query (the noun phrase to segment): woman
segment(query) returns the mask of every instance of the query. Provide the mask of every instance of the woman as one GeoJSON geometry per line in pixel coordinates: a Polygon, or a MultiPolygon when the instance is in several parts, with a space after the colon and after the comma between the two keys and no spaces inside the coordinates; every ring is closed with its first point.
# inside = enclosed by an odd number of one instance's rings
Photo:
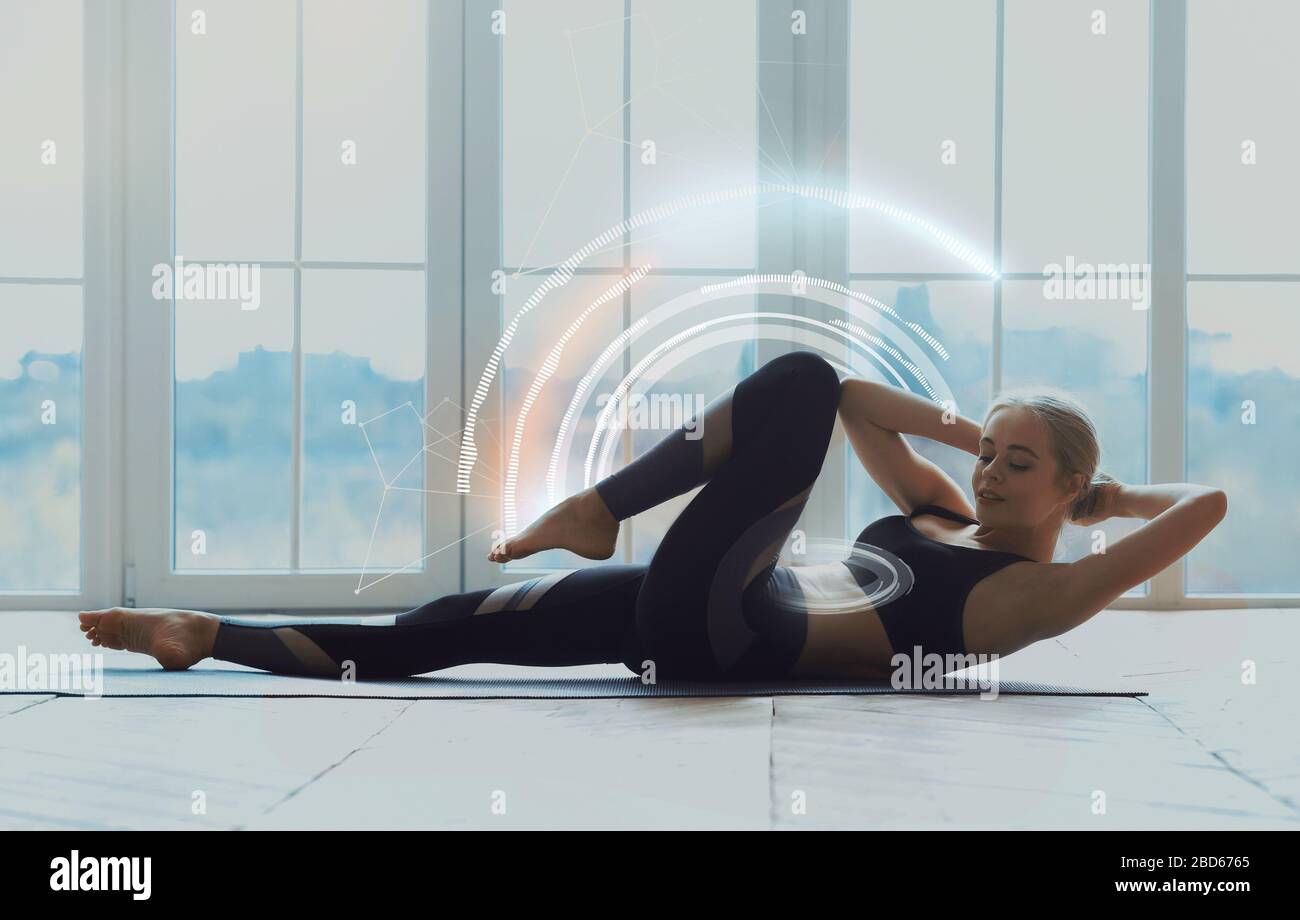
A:
{"type": "Polygon", "coordinates": [[[857,379],[841,381],[827,361],[810,352],[794,352],[772,360],[632,463],[552,509],[517,536],[495,545],[488,557],[500,563],[558,547],[595,560],[612,556],[620,521],[705,483],[667,532],[649,565],[601,565],[437,599],[411,611],[385,616],[270,624],[194,611],[119,609],[81,613],[81,628],[93,644],[151,654],[167,669],[184,669],[209,656],[275,672],[366,679],[417,674],[477,661],[548,666],[619,662],[651,679],[741,680],[798,677],[883,677],[913,655],[1005,655],[1078,625],[1188,552],[1226,515],[1224,492],[1192,483],[1129,487],[1097,471],[1099,449],[1093,425],[1073,401],[1050,394],[1000,397],[989,409],[982,426],[901,389],[857,379]],[[862,464],[904,514],[885,517],[865,528],[848,559],[824,565],[786,567],[775,564],[820,471],[838,414],[862,464]],[[1064,521],[1088,525],[1116,516],[1148,518],[1149,523],[1100,552],[1068,564],[1050,561],[1064,521]],[[914,453],[900,433],[929,437],[977,455],[970,480],[977,508],[938,466],[914,453]]]}

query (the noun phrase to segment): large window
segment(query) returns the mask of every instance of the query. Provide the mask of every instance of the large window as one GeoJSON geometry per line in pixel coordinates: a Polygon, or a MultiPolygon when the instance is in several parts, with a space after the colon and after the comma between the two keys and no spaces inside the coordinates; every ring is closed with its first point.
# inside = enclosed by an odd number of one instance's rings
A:
{"type": "Polygon", "coordinates": [[[244,298],[175,300],[174,568],[278,570],[396,568],[422,557],[423,463],[398,471],[421,454],[424,410],[426,10],[423,2],[386,3],[376,11],[354,3],[177,3],[175,56],[175,256],[190,265],[256,267],[261,290],[256,310],[244,298]],[[223,144],[231,134],[254,143],[223,144]]]}
{"type": "MultiPolygon", "coordinates": [[[[848,98],[849,187],[858,193],[884,196],[935,223],[1001,267],[1000,278],[982,278],[936,242],[877,212],[855,213],[850,226],[848,263],[854,288],[877,299],[937,339],[948,355],[939,367],[961,413],[981,421],[993,395],[1005,388],[1045,384],[1066,388],[1090,409],[1104,443],[1103,467],[1126,482],[1146,482],[1145,415],[1147,312],[1130,301],[1106,296],[1057,298],[1044,284],[1049,266],[1131,265],[1133,279],[1144,284],[1148,247],[1148,11],[1145,2],[1113,5],[1099,15],[1095,4],[939,0],[902,4],[882,1],[851,3],[848,98]]],[[[849,464],[849,495],[855,523],[897,511],[858,465],[849,464]]],[[[934,442],[917,441],[915,447],[946,470],[969,493],[973,457],[934,442]]],[[[1066,526],[1057,560],[1073,560],[1091,551],[1092,530],[1066,526]]],[[[1133,528],[1136,521],[1109,521],[1101,527],[1112,540],[1133,528]]]]}
{"type": "MultiPolygon", "coordinates": [[[[81,2],[17,0],[0,7],[0,210],[0,593],[31,599],[21,603],[65,603],[101,593],[103,584],[93,584],[83,551],[92,505],[86,489],[86,446],[100,447],[98,422],[87,428],[84,377],[88,357],[86,312],[105,310],[103,284],[98,258],[87,250],[93,236],[86,232],[87,179],[97,174],[95,164],[88,164],[85,86],[88,63],[101,57],[82,46],[85,29],[81,2]]],[[[96,466],[104,460],[96,453],[90,459],[96,466]]],[[[91,327],[102,335],[103,327],[97,320],[91,327]]]]}
{"type": "MultiPolygon", "coordinates": [[[[555,552],[501,568],[485,561],[492,540],[641,452],[766,360],[792,347],[820,349],[847,371],[949,398],[976,420],[1002,388],[1051,384],[1078,395],[1099,424],[1106,471],[1128,482],[1186,480],[1218,484],[1230,494],[1230,516],[1201,546],[1118,605],[1290,604],[1300,592],[1289,554],[1300,538],[1300,481],[1288,457],[1296,439],[1300,178],[1300,68],[1287,42],[1300,20],[1287,0],[1089,3],[1084,0],[847,0],[805,5],[748,0],[375,0],[7,0],[0,16],[0,601],[6,606],[130,603],[231,608],[388,609],[584,562],[555,552]],[[839,319],[851,299],[896,351],[851,348],[839,319]]],[[[798,529],[811,540],[849,541],[873,518],[896,511],[845,446],[832,451],[798,529]]],[[[689,494],[628,522],[612,562],[645,562],[689,494]]],[[[1056,558],[1070,561],[1141,524],[1115,519],[1096,528],[1066,527],[1056,558]]],[[[972,457],[918,438],[912,443],[967,488],[972,457]]]]}
{"type": "Polygon", "coordinates": [[[1216,484],[1230,495],[1229,517],[1188,555],[1185,587],[1190,594],[1300,594],[1294,557],[1300,542],[1300,465],[1291,460],[1300,426],[1300,229],[1296,216],[1300,208],[1300,119],[1300,67],[1292,38],[1300,28],[1300,7],[1286,0],[1264,0],[1243,4],[1199,0],[1189,4],[1187,31],[1187,229],[1186,478],[1216,484]]]}
{"type": "MultiPolygon", "coordinates": [[[[470,177],[466,200],[472,211],[492,213],[480,226],[484,246],[474,246],[476,224],[471,223],[467,264],[467,393],[473,395],[496,348],[503,346],[500,376],[473,418],[478,459],[470,483],[466,574],[475,583],[520,577],[518,573],[576,564],[568,553],[543,553],[501,569],[483,560],[493,535],[525,525],[558,497],[583,488],[583,453],[621,381],[659,344],[712,314],[752,312],[752,298],[732,298],[706,309],[666,317],[655,309],[704,285],[755,271],[759,210],[753,197],[685,208],[641,225],[633,217],[696,196],[755,185],[762,155],[759,142],[758,12],[753,0],[633,2],[622,0],[564,0],[556,2],[471,3],[467,8],[469,139],[475,149],[501,149],[500,158],[470,177]],[[551,461],[574,392],[584,393],[562,431],[565,450],[558,466],[551,461]],[[548,281],[563,264],[573,275],[551,293],[548,281]],[[602,364],[600,353],[621,338],[627,345],[602,364]]],[[[683,422],[690,412],[725,391],[755,366],[753,325],[730,325],[726,345],[689,355],[683,352],[632,387],[611,461],[617,466],[683,422]]],[[[624,526],[613,562],[646,561],[689,494],[635,518],[624,526]]]]}
{"type": "MultiPolygon", "coordinates": [[[[467,369],[490,362],[488,348],[505,343],[499,412],[482,414],[505,422],[477,439],[493,449],[475,476],[501,476],[502,516],[522,526],[555,496],[545,479],[563,405],[606,344],[718,276],[800,271],[892,308],[902,328],[920,329],[939,345],[938,372],[962,413],[980,418],[992,394],[1006,386],[1045,383],[1068,387],[1092,408],[1108,447],[1106,469],[1129,481],[1145,481],[1146,303],[1078,298],[1046,302],[1042,275],[1049,264],[1130,264],[1135,285],[1147,283],[1149,29],[1147,4],[1127,4],[1099,20],[1085,3],[863,2],[804,11],[744,2],[711,5],[703,18],[674,4],[608,1],[504,6],[499,41],[483,39],[481,67],[471,56],[470,79],[483,85],[469,112],[486,111],[471,147],[501,149],[500,162],[470,194],[500,220],[483,224],[485,261],[467,271],[471,280],[502,266],[504,292],[483,300],[481,343],[467,354],[467,369]],[[765,198],[661,222],[639,235],[619,225],[655,206],[757,180],[868,195],[917,216],[1004,270],[987,274],[891,210],[838,206],[802,192],[793,208],[765,198]],[[652,266],[648,277],[592,316],[558,354],[551,350],[561,331],[616,280],[644,263],[652,266]],[[610,227],[617,233],[575,264],[564,261],[610,227]],[[549,274],[567,263],[576,276],[548,291],[549,274]],[[549,355],[559,360],[542,390],[535,375],[549,355]]],[[[792,320],[782,329],[766,325],[710,349],[673,347],[688,357],[643,390],[642,399],[713,397],[765,359],[771,338],[810,347],[792,320]]],[[[812,537],[850,539],[873,518],[896,511],[846,449],[832,456],[799,527],[812,537]]],[[[639,334],[590,386],[607,392],[638,361],[671,336],[738,312],[787,312],[824,321],[839,313],[810,299],[755,296],[710,301],[639,334]]],[[[849,347],[829,349],[847,368],[923,389],[906,368],[926,336],[908,334],[901,351],[866,361],[849,347]]],[[[631,521],[615,560],[645,561],[688,495],[631,521]]],[[[919,445],[961,483],[968,482],[973,458],[937,444],[919,445]]],[[[1077,558],[1090,550],[1096,534],[1071,527],[1057,558],[1077,558]]],[[[636,455],[664,432],[632,431],[621,446],[623,459],[636,455]]],[[[601,422],[591,403],[571,423],[580,442],[601,422]]],[[[516,570],[571,565],[573,557],[558,552],[529,559],[516,570]]],[[[494,11],[473,4],[466,28],[471,42],[494,11]]],[[[1113,521],[1102,528],[1112,540],[1137,524],[1113,521]]],[[[582,487],[573,463],[559,495],[582,487]]],[[[480,565],[482,579],[500,574],[480,565]]]]}
{"type": "Polygon", "coordinates": [[[399,0],[366,5],[332,0],[227,0],[200,3],[180,0],[128,5],[128,27],[142,54],[129,89],[141,112],[129,128],[142,156],[165,156],[163,175],[140,175],[126,287],[143,319],[130,342],[141,359],[135,373],[166,382],[140,390],[142,409],[156,421],[141,431],[142,454],[128,478],[149,497],[138,513],[127,593],[156,602],[202,602],[219,607],[387,607],[458,589],[460,508],[446,438],[455,434],[448,406],[459,402],[459,308],[448,296],[460,281],[445,269],[459,223],[457,170],[435,125],[459,125],[458,13],[444,4],[399,0]]]}

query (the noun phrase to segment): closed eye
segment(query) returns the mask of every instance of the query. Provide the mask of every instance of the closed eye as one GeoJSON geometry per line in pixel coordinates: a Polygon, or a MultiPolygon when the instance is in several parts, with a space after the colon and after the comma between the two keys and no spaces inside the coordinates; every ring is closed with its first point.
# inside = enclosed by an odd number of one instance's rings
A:
{"type": "MultiPolygon", "coordinates": [[[[1030,469],[1030,466],[1024,465],[1018,465],[1013,463],[1009,463],[1009,467],[1015,470],[1022,471],[1030,469]]],[[[987,456],[980,456],[979,459],[982,462],[990,462],[992,458],[987,456]]]]}

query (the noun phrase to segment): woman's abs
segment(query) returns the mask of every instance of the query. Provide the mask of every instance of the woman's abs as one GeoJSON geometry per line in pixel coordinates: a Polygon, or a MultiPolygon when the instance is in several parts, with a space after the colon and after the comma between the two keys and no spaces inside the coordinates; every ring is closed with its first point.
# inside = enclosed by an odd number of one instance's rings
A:
{"type": "Polygon", "coordinates": [[[773,571],[768,588],[760,602],[772,607],[775,616],[783,609],[792,612],[796,609],[807,617],[807,638],[792,673],[797,676],[879,678],[889,676],[893,651],[881,620],[861,583],[862,578],[842,562],[819,565],[778,567],[773,571]]]}

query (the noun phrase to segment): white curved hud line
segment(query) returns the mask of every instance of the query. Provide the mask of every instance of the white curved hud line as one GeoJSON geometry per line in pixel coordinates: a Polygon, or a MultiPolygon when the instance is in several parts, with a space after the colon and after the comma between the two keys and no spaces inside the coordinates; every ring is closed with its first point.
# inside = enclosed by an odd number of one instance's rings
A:
{"type": "MultiPolygon", "coordinates": [[[[609,467],[609,459],[619,426],[612,427],[602,450],[599,466],[595,466],[594,457],[613,409],[647,368],[657,362],[661,356],[688,339],[698,339],[699,333],[710,327],[738,319],[746,321],[779,320],[802,323],[817,330],[839,336],[869,353],[870,347],[846,330],[812,318],[772,312],[743,312],[701,322],[661,343],[625,376],[597,420],[584,465],[584,487],[591,485],[593,465],[601,473],[609,467]]],[[[696,341],[692,346],[693,353],[703,350],[704,343],[696,341]]]]}
{"type": "Polygon", "coordinates": [[[769,193],[784,193],[827,202],[848,210],[876,210],[894,219],[913,224],[939,242],[941,246],[976,270],[994,279],[998,272],[970,248],[932,222],[909,211],[864,195],[794,183],[759,183],[725,191],[685,196],[643,211],[611,228],[590,241],[558,266],[556,270],[542,282],[508,324],[485,366],[467,412],[457,472],[457,492],[470,492],[469,475],[477,458],[476,429],[478,412],[495,377],[505,351],[513,339],[520,319],[534,308],[552,290],[567,283],[573,277],[573,270],[594,251],[620,237],[627,231],[665,218],[685,209],[769,193]]]}
{"type": "MultiPolygon", "coordinates": [[[[832,325],[811,318],[782,314],[758,312],[746,312],[698,324],[660,344],[626,377],[598,418],[584,466],[584,486],[590,486],[595,452],[609,418],[630,387],[645,369],[666,351],[705,328],[733,319],[783,318],[838,334],[861,348],[863,352],[875,356],[871,348],[852,333],[859,332],[865,333],[878,345],[891,353],[912,372],[935,400],[940,400],[920,369],[887,343],[857,326],[841,322],[832,325]]],[[[600,463],[596,468],[602,472],[608,468],[608,459],[615,438],[612,433],[602,452],[600,463]]],[[[896,377],[901,386],[902,380],[886,362],[880,362],[896,377]]]]}
{"type": "MultiPolygon", "coordinates": [[[[548,466],[546,481],[548,508],[556,503],[561,462],[570,424],[578,412],[578,407],[592,381],[602,374],[606,364],[622,351],[628,341],[651,322],[658,324],[685,310],[716,299],[704,296],[721,292],[729,294],[740,288],[758,289],[769,285],[775,293],[790,294],[787,285],[796,282],[840,294],[840,301],[818,294],[803,294],[802,298],[816,301],[854,316],[858,311],[852,307],[846,309],[841,298],[846,297],[892,316],[915,333],[947,361],[949,355],[939,342],[920,324],[904,320],[894,309],[868,295],[859,293],[831,281],[807,276],[763,274],[747,276],[726,282],[707,285],[680,295],[634,323],[607,346],[578,384],[560,423],[548,466]]],[[[859,326],[832,318],[831,323],[866,338],[895,357],[934,399],[938,398],[924,371],[881,338],[859,326]]],[[[880,361],[881,366],[903,386],[903,380],[888,362],[880,361]]],[[[879,359],[870,349],[865,349],[866,354],[879,359]]],[[[875,321],[879,319],[869,313],[864,317],[875,321]]],[[[929,368],[939,375],[933,364],[926,362],[929,368]]]]}
{"type": "Polygon", "coordinates": [[[553,346],[528,391],[515,424],[503,492],[506,509],[504,528],[508,533],[514,533],[516,521],[515,516],[515,495],[518,476],[519,456],[528,415],[542,388],[556,370],[566,345],[581,327],[588,316],[601,306],[622,295],[650,271],[650,266],[643,266],[618,282],[603,293],[578,315],[553,346]]]}
{"type": "MultiPolygon", "coordinates": [[[[868,585],[847,587],[838,579],[831,580],[829,584],[813,582],[816,593],[812,594],[796,589],[787,591],[782,580],[774,580],[767,598],[776,605],[794,612],[824,615],[843,615],[861,612],[864,608],[879,609],[908,594],[915,583],[914,573],[904,560],[888,550],[864,542],[852,541],[819,540],[810,542],[824,556],[834,559],[834,563],[867,570],[877,578],[868,585]]],[[[801,581],[800,570],[816,563],[787,565],[797,584],[801,581]]]]}

